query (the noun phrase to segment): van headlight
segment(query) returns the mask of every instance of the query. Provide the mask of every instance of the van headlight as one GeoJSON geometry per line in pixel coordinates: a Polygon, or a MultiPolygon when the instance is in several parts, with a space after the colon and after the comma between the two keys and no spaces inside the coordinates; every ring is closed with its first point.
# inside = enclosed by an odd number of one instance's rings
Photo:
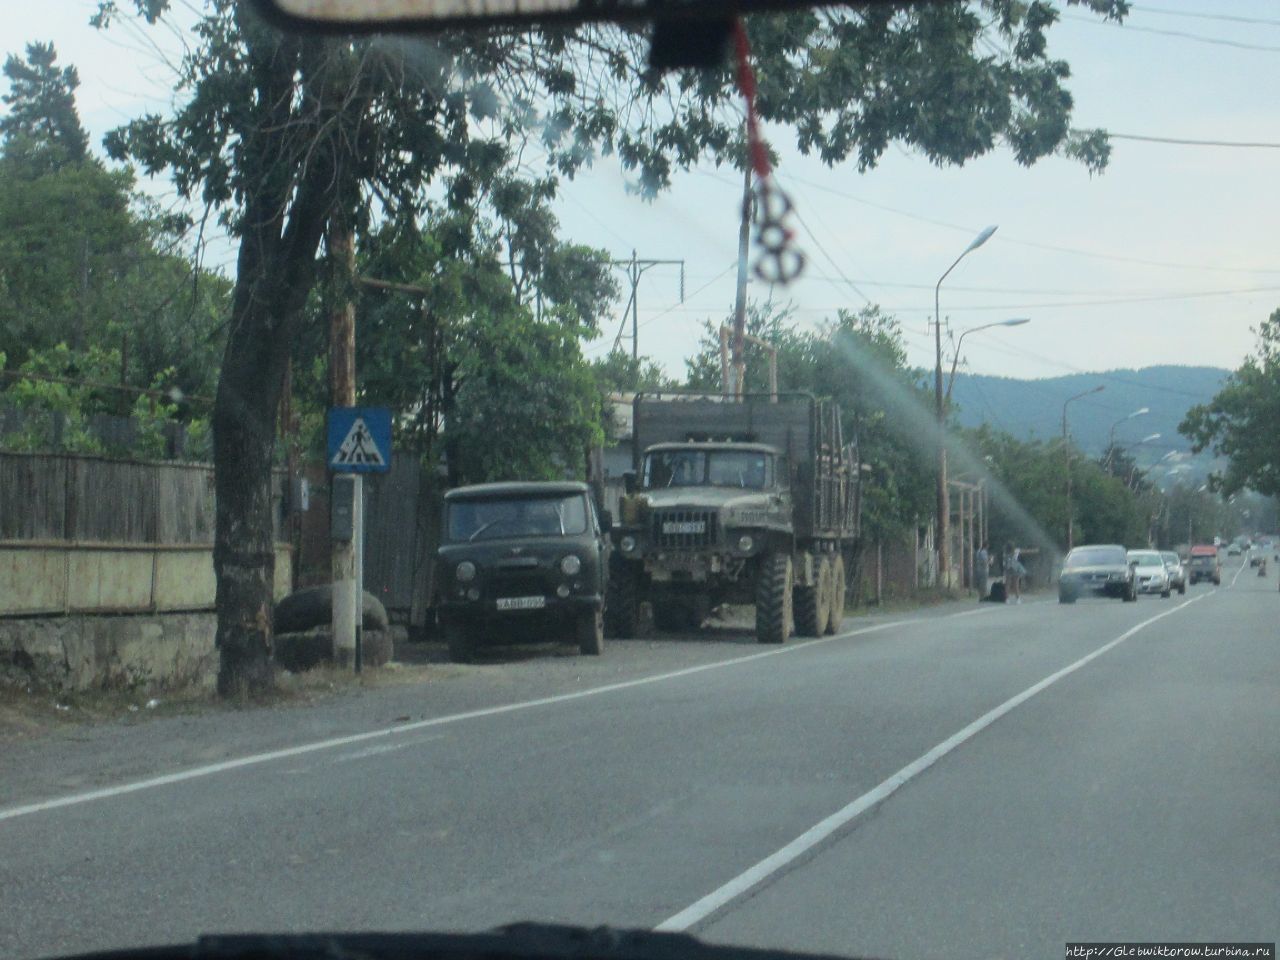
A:
{"type": "Polygon", "coordinates": [[[459,563],[455,571],[456,579],[460,582],[469,582],[475,579],[477,569],[473,562],[465,560],[459,563]]]}
{"type": "Polygon", "coordinates": [[[636,549],[637,543],[636,538],[629,534],[621,537],[619,543],[620,549],[625,553],[631,553],[636,549]]]}
{"type": "Polygon", "coordinates": [[[567,576],[574,576],[580,571],[582,566],[580,558],[575,554],[571,554],[564,557],[560,563],[560,568],[563,574],[567,576]]]}

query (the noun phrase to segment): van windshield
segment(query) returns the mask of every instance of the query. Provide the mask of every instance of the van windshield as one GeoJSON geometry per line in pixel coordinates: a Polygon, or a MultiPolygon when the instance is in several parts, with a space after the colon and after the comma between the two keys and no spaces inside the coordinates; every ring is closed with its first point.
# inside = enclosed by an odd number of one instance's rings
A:
{"type": "Polygon", "coordinates": [[[463,542],[513,537],[578,535],[585,532],[587,525],[586,501],[582,493],[552,496],[483,498],[450,502],[448,509],[447,530],[449,540],[463,542]]]}

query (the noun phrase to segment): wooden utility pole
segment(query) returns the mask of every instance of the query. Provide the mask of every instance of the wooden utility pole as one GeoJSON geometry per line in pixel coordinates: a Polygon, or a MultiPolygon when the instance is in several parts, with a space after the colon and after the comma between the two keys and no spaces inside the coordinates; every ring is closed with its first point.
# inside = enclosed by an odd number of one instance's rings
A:
{"type": "MultiPolygon", "coordinates": [[[[329,364],[332,407],[352,407],[356,402],[354,273],[355,265],[354,233],[345,223],[333,222],[330,227],[327,240],[331,303],[329,338],[329,364]]],[[[332,587],[332,637],[335,663],[354,664],[356,659],[356,637],[363,606],[358,579],[356,537],[349,540],[331,539],[332,587]]],[[[353,482],[356,511],[363,505],[359,502],[362,492],[359,474],[354,474],[349,482],[353,482]]],[[[331,473],[331,490],[336,491],[338,479],[331,473]]]]}
{"type": "Polygon", "coordinates": [[[731,351],[731,365],[733,377],[733,397],[739,398],[743,397],[745,376],[745,330],[748,275],[748,260],[752,201],[751,188],[752,169],[749,162],[744,165],[744,180],[739,235],[737,285],[731,351]]]}

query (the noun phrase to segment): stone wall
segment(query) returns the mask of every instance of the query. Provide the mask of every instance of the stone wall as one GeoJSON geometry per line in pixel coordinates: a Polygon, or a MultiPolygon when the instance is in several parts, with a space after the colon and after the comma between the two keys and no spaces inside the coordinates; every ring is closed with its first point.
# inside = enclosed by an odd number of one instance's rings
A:
{"type": "Polygon", "coordinates": [[[218,670],[215,641],[216,619],[212,613],[167,614],[0,619],[0,683],[56,691],[78,691],[96,689],[130,689],[161,690],[194,685],[212,687],[218,670]]]}

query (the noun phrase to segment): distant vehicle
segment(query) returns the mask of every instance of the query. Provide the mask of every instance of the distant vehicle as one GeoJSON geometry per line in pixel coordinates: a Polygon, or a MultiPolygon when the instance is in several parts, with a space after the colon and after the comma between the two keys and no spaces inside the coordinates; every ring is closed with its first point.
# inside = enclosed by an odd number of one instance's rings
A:
{"type": "Polygon", "coordinates": [[[452,661],[468,662],[481,644],[505,641],[516,642],[569,635],[585,655],[601,655],[603,648],[603,611],[607,580],[609,512],[597,514],[586,484],[578,482],[529,482],[485,484],[458,488],[446,493],[437,569],[438,612],[452,661]]]}
{"type": "Polygon", "coordinates": [[[1233,543],[1227,549],[1228,556],[1240,556],[1242,553],[1241,545],[1233,543]]]}
{"type": "Polygon", "coordinates": [[[1191,548],[1189,561],[1187,566],[1189,583],[1193,585],[1202,580],[1212,581],[1216,585],[1221,585],[1221,565],[1217,548],[1209,545],[1198,545],[1191,548]]]}
{"type": "Polygon", "coordinates": [[[1158,594],[1165,599],[1171,595],[1170,578],[1163,559],[1160,553],[1154,550],[1130,550],[1127,555],[1130,563],[1137,563],[1134,571],[1137,592],[1141,594],[1158,594]]]}
{"type": "Polygon", "coordinates": [[[1081,596],[1106,596],[1129,602],[1137,600],[1134,569],[1129,563],[1125,548],[1119,545],[1086,545],[1074,549],[1066,556],[1059,578],[1059,603],[1072,604],[1081,596]]]}
{"type": "Polygon", "coordinates": [[[1162,551],[1161,555],[1165,562],[1166,570],[1168,571],[1171,587],[1177,590],[1181,595],[1185,595],[1187,583],[1187,575],[1186,570],[1179,555],[1173,551],[1162,551]]]}
{"type": "Polygon", "coordinates": [[[1255,546],[1249,551],[1249,566],[1254,569],[1264,562],[1264,553],[1261,547],[1255,546]]]}

